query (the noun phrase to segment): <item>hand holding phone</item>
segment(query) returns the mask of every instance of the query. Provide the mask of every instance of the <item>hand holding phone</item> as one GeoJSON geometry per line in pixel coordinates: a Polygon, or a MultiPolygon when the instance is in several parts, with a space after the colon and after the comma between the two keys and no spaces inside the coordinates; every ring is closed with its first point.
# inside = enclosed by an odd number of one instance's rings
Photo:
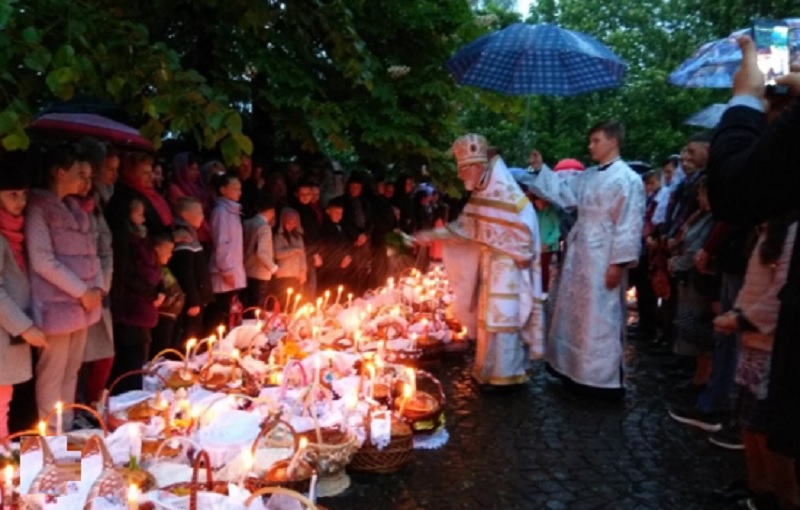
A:
{"type": "Polygon", "coordinates": [[[789,34],[789,27],[785,22],[765,19],[758,19],[753,22],[753,38],[756,47],[758,67],[765,77],[767,88],[767,95],[783,95],[789,92],[787,87],[776,84],[776,79],[790,73],[789,34]]]}

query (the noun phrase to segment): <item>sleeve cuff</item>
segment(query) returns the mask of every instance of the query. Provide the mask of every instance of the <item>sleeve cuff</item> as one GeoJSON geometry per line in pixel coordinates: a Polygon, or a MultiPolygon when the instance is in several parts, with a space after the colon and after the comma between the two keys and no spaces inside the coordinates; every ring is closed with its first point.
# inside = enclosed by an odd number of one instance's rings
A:
{"type": "Polygon", "coordinates": [[[744,106],[758,111],[764,113],[764,107],[762,101],[758,98],[754,96],[746,95],[741,95],[739,96],[734,96],[728,103],[728,108],[736,106],[744,106]]]}

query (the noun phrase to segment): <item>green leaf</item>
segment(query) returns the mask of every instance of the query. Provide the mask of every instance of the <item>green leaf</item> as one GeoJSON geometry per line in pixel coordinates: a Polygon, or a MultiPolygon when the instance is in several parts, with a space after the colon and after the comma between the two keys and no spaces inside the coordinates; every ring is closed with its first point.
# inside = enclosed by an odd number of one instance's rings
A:
{"type": "Polygon", "coordinates": [[[35,27],[29,26],[22,30],[21,34],[24,41],[28,43],[38,43],[40,39],[39,34],[35,27]]]}
{"type": "Polygon", "coordinates": [[[0,134],[8,133],[15,129],[18,125],[19,121],[19,117],[17,113],[9,110],[4,110],[6,111],[0,112],[0,134]]]}
{"type": "Polygon", "coordinates": [[[122,90],[126,83],[124,79],[120,76],[115,76],[106,82],[106,89],[115,99],[119,97],[122,90]]]}
{"type": "Polygon", "coordinates": [[[9,151],[24,150],[28,148],[30,141],[25,131],[18,129],[2,138],[2,144],[5,149],[9,151]]]}
{"type": "Polygon", "coordinates": [[[28,68],[41,73],[45,72],[51,61],[51,54],[46,49],[42,48],[35,51],[27,55],[23,60],[23,62],[28,68]]]}
{"type": "Polygon", "coordinates": [[[75,54],[74,48],[69,44],[65,44],[58,48],[54,56],[54,67],[65,67],[71,65],[75,54]]]}
{"type": "Polygon", "coordinates": [[[253,151],[253,144],[250,138],[245,135],[241,133],[231,133],[231,137],[235,140],[239,147],[242,152],[247,155],[251,155],[253,151]]]}
{"type": "Polygon", "coordinates": [[[223,140],[220,145],[220,150],[222,154],[225,164],[229,165],[238,163],[240,156],[240,148],[235,139],[228,137],[223,140]]]}
{"type": "Polygon", "coordinates": [[[240,115],[236,112],[230,111],[225,118],[225,126],[230,132],[235,133],[241,133],[242,129],[242,119],[240,115]]]}

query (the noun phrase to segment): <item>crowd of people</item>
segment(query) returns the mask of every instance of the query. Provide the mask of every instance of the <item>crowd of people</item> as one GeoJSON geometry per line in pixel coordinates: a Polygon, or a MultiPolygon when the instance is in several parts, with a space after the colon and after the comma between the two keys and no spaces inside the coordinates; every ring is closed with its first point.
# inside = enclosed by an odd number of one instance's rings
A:
{"type": "MultiPolygon", "coordinates": [[[[392,183],[365,172],[352,172],[345,182],[343,173],[328,166],[289,164],[283,170],[266,173],[247,156],[242,156],[241,164],[228,170],[218,161],[201,162],[193,153],[178,153],[170,165],[145,152],[118,152],[114,147],[89,138],[76,143],[64,143],[4,154],[0,166],[0,360],[0,438],[13,429],[24,429],[51,413],[59,401],[64,405],[79,401],[96,407],[106,389],[121,375],[140,369],[155,355],[168,347],[182,351],[187,338],[206,338],[229,324],[232,310],[265,305],[270,296],[285,296],[289,290],[311,303],[321,293],[341,286],[355,296],[384,283],[391,274],[411,265],[425,271],[430,260],[441,256],[435,246],[390,256],[390,235],[443,225],[449,210],[434,187],[402,175],[392,183]],[[33,379],[34,395],[20,393],[14,399],[14,388],[33,379]]],[[[113,387],[113,394],[142,388],[141,374],[123,378],[113,387]]],[[[91,415],[64,413],[64,428],[92,426],[91,415]]]]}

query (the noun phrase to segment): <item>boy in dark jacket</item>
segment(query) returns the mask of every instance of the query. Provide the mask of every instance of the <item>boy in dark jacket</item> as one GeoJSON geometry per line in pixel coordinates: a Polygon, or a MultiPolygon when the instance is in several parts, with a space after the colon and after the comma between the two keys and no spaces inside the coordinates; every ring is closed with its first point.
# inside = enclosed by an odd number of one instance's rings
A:
{"type": "Polygon", "coordinates": [[[179,341],[189,338],[202,338],[207,333],[203,330],[204,310],[213,299],[213,293],[208,258],[197,236],[197,229],[203,224],[204,218],[202,203],[193,197],[182,197],[176,204],[177,215],[174,251],[169,266],[186,296],[185,304],[178,320],[179,341]]]}
{"type": "Polygon", "coordinates": [[[151,332],[152,340],[150,355],[151,359],[161,351],[168,348],[182,349],[181,339],[177,337],[176,324],[185,304],[185,295],[176,278],[168,266],[175,246],[173,235],[164,233],[152,236],[151,240],[161,272],[163,291],[165,298],[158,310],[159,314],[158,324],[151,332]]]}
{"type": "Polygon", "coordinates": [[[320,251],[322,259],[322,265],[318,270],[319,290],[333,290],[340,285],[349,285],[352,289],[352,255],[353,243],[345,232],[341,224],[344,211],[344,201],[340,196],[330,201],[326,209],[326,216],[321,231],[321,238],[320,251]]]}

